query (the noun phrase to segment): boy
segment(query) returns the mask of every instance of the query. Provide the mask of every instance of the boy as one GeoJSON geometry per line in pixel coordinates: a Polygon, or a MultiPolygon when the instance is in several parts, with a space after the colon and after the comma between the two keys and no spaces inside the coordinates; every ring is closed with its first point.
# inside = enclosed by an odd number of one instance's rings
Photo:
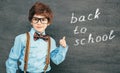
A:
{"type": "Polygon", "coordinates": [[[46,5],[42,3],[38,2],[36,2],[31,8],[29,11],[29,16],[28,18],[31,23],[32,27],[26,38],[26,33],[18,35],[15,39],[14,45],[11,49],[9,56],[9,57],[6,62],[6,69],[7,73],[16,73],[16,71],[18,68],[17,61],[21,62],[20,63],[19,69],[20,67],[20,73],[41,73],[50,71],[51,68],[49,64],[49,55],[53,63],[55,63],[57,65],[64,61],[68,47],[66,44],[66,41],[64,36],[60,41],[60,46],[58,47],[56,47],[56,43],[54,39],[51,36],[49,40],[48,38],[49,36],[47,36],[45,30],[51,23],[52,22],[53,14],[50,8],[46,5]],[[26,53],[26,49],[29,49],[29,51],[27,51],[28,52],[27,55],[28,60],[26,61],[25,62],[26,58],[25,58],[26,53]],[[29,42],[29,44],[28,48],[26,48],[28,44],[25,44],[29,42]],[[48,47],[50,47],[50,51],[48,51],[48,47]],[[28,38],[29,35],[29,40],[28,38]],[[45,38],[46,36],[47,38],[45,38]],[[49,42],[49,46],[48,44],[49,42]],[[41,36],[43,37],[40,37],[41,36]]]}

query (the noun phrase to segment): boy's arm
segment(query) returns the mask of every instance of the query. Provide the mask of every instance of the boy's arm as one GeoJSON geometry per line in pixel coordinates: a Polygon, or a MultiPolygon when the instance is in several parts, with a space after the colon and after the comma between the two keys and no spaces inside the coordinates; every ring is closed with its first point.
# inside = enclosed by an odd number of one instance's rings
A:
{"type": "Polygon", "coordinates": [[[6,62],[6,72],[9,73],[16,73],[17,68],[18,70],[17,62],[19,57],[21,53],[22,46],[20,38],[20,36],[17,36],[15,39],[14,46],[12,47],[10,52],[9,57],[6,62]]]}
{"type": "Polygon", "coordinates": [[[51,49],[55,49],[51,52],[50,57],[51,55],[51,59],[53,62],[54,63],[57,65],[64,61],[65,59],[68,48],[68,45],[66,45],[66,47],[61,46],[61,45],[58,47],[56,47],[56,43],[54,39],[51,39],[52,44],[51,45],[51,49]]]}

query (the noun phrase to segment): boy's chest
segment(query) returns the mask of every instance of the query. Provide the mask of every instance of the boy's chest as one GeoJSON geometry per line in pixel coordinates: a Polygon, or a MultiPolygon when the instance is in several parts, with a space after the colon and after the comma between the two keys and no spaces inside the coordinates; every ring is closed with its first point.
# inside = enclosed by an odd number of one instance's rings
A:
{"type": "Polygon", "coordinates": [[[48,50],[48,42],[45,41],[41,39],[36,41],[31,41],[30,45],[30,49],[29,53],[31,56],[36,55],[34,56],[39,56],[46,55],[48,50]]]}

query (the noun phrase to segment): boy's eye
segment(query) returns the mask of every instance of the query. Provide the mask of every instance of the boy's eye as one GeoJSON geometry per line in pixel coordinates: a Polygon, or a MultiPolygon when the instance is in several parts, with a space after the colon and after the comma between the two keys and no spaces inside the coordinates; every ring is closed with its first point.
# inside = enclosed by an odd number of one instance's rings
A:
{"type": "Polygon", "coordinates": [[[38,21],[40,19],[36,18],[33,18],[33,20],[38,21]]]}
{"type": "Polygon", "coordinates": [[[41,18],[41,21],[47,21],[47,18],[41,18]]]}

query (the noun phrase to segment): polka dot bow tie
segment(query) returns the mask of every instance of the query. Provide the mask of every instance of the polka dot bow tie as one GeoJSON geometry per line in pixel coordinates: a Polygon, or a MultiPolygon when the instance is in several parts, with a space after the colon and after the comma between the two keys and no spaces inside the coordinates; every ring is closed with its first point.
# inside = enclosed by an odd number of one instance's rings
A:
{"type": "Polygon", "coordinates": [[[39,39],[43,39],[43,40],[47,41],[49,36],[47,35],[38,34],[36,31],[34,34],[34,39],[35,41],[39,39]]]}

